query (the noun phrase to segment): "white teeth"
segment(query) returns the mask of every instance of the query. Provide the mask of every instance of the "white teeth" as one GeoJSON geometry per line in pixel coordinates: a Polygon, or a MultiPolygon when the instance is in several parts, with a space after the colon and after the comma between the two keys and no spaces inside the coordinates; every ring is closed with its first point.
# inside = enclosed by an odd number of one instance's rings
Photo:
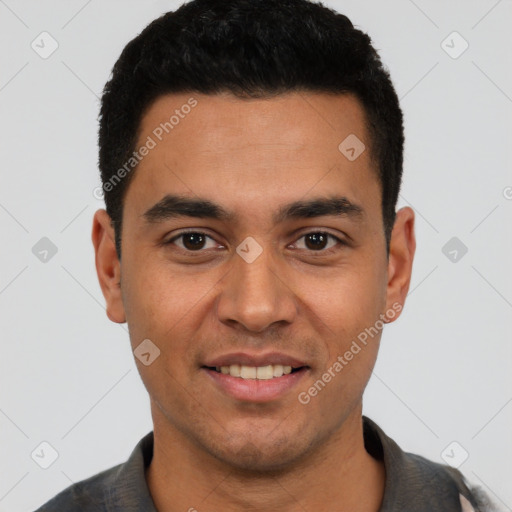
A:
{"type": "Polygon", "coordinates": [[[242,365],[241,368],[241,374],[240,376],[244,379],[256,379],[257,375],[257,368],[255,367],[251,367],[242,365]]]}
{"type": "Polygon", "coordinates": [[[283,374],[283,365],[274,365],[273,370],[273,376],[276,377],[281,377],[283,374]]]}
{"type": "Polygon", "coordinates": [[[241,366],[237,364],[235,364],[228,367],[229,369],[229,374],[234,377],[240,377],[241,375],[241,366]]]}
{"type": "Polygon", "coordinates": [[[265,380],[272,379],[273,377],[273,368],[270,364],[266,366],[260,367],[257,368],[257,376],[256,374],[257,379],[265,380]]]}
{"type": "Polygon", "coordinates": [[[259,367],[255,367],[236,364],[232,365],[228,366],[215,367],[217,371],[223,374],[246,379],[250,379],[267,380],[289,374],[293,371],[291,366],[275,365],[268,365],[259,367]]]}

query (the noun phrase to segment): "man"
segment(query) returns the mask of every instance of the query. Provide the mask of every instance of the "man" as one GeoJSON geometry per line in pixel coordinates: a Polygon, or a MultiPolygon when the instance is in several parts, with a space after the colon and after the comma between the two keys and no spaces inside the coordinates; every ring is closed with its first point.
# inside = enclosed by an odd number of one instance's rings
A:
{"type": "Polygon", "coordinates": [[[345,16],[304,0],[196,0],[154,21],[123,50],[103,94],[100,121],[100,167],[107,209],[96,212],[92,233],[99,279],[111,321],[127,322],[139,372],[150,396],[154,431],[142,439],[127,462],[68,488],[40,509],[44,511],[224,511],[259,510],[353,512],[492,510],[484,494],[470,489],[459,471],[404,452],[374,422],[362,416],[362,395],[373,370],[384,325],[399,318],[409,286],[415,247],[413,211],[407,207],[395,212],[402,171],[403,134],[402,115],[392,83],[367,35],[355,29],[345,16]]]}

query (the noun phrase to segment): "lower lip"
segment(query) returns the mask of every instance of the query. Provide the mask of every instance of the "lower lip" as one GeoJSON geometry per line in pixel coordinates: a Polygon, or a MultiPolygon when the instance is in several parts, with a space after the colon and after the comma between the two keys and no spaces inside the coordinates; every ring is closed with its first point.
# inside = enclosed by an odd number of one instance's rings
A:
{"type": "Polygon", "coordinates": [[[282,397],[294,387],[307,373],[308,369],[304,367],[297,371],[292,373],[266,380],[250,379],[244,379],[220,373],[203,367],[202,369],[215,383],[225,393],[238,400],[249,402],[266,402],[278,399],[282,397]]]}

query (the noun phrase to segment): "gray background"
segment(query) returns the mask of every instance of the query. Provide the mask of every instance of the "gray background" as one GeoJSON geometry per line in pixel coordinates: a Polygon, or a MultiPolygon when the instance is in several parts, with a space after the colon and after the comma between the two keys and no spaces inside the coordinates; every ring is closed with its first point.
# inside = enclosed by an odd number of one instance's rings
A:
{"type": "MultiPolygon", "coordinates": [[[[104,302],[95,274],[90,233],[92,215],[103,203],[92,195],[99,183],[96,148],[98,97],[114,63],[125,44],[161,13],[175,9],[181,2],[108,0],[28,1],[0,0],[0,81],[1,157],[0,220],[2,243],[0,254],[0,304],[2,339],[0,363],[0,511],[30,511],[71,483],[125,460],[141,436],[151,429],[148,399],[132,359],[126,327],[111,323],[104,313],[104,302]],[[40,32],[47,31],[59,46],[46,60],[30,46],[34,40],[39,52],[51,50],[52,41],[40,32]],[[51,449],[39,446],[45,440],[60,454],[47,470],[39,466],[51,462],[51,449]],[[44,238],[49,238],[58,251],[54,254],[44,238]]],[[[456,465],[469,455],[459,468],[471,482],[481,485],[506,510],[512,510],[512,378],[511,374],[512,242],[510,224],[512,208],[511,142],[512,74],[510,63],[512,8],[511,0],[447,1],[394,0],[386,1],[327,1],[370,35],[391,73],[404,110],[406,131],[405,176],[400,205],[410,205],[416,210],[418,246],[410,294],[401,320],[385,328],[379,361],[366,393],[365,413],[379,423],[403,448],[441,462],[443,454],[456,465]],[[463,54],[464,41],[451,33],[457,31],[469,45],[463,54]],[[442,249],[453,236],[455,245],[442,249]],[[469,250],[462,256],[461,243],[469,250]]]]}

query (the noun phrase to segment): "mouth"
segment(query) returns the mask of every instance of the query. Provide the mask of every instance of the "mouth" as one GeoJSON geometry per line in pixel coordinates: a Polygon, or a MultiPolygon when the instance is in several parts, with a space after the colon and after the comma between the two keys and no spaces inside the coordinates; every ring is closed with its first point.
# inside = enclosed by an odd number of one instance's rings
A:
{"type": "Polygon", "coordinates": [[[232,364],[228,366],[218,366],[212,367],[204,366],[207,370],[214,371],[223,375],[228,375],[235,378],[258,380],[269,380],[283,377],[283,375],[287,375],[298,372],[307,368],[306,366],[292,367],[291,365],[271,364],[263,366],[252,366],[237,364],[232,364]]]}
{"type": "Polygon", "coordinates": [[[209,362],[200,368],[221,393],[239,401],[248,402],[268,402],[283,398],[308,374],[311,368],[299,360],[279,354],[268,354],[264,356],[252,356],[245,354],[231,354],[209,362]]]}

